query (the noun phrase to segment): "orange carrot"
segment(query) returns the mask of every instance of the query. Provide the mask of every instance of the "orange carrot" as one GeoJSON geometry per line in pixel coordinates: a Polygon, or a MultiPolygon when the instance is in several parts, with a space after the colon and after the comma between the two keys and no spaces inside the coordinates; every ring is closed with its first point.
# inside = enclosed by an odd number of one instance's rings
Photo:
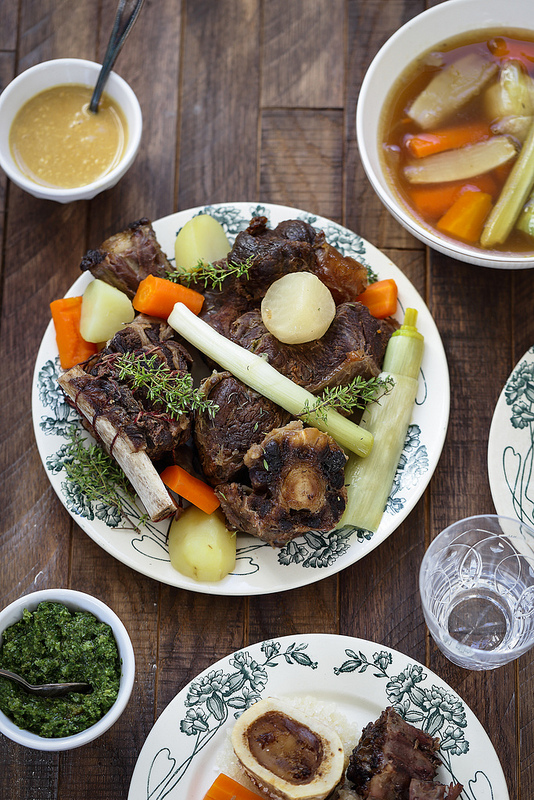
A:
{"type": "Polygon", "coordinates": [[[492,206],[492,197],[487,193],[479,191],[466,191],[459,195],[451,207],[437,223],[436,227],[445,233],[469,242],[477,242],[480,237],[486,218],[492,206]]]}
{"type": "Polygon", "coordinates": [[[221,773],[216,779],[205,795],[203,800],[258,800],[259,796],[225,774],[221,773]]]}
{"type": "Polygon", "coordinates": [[[364,292],[355,299],[364,304],[373,316],[380,319],[391,316],[395,313],[397,305],[397,296],[398,292],[396,282],[392,279],[385,279],[371,284],[366,288],[364,292]]]}
{"type": "Polygon", "coordinates": [[[528,42],[502,37],[496,37],[488,42],[488,48],[495,57],[509,60],[511,59],[521,61],[527,69],[534,63],[534,43],[528,42]]]}
{"type": "Polygon", "coordinates": [[[136,294],[132,302],[133,306],[138,312],[164,319],[168,318],[177,302],[182,302],[195,314],[199,314],[205,298],[202,294],[180,284],[153,275],[149,275],[140,281],[136,294]]]}
{"type": "Polygon", "coordinates": [[[438,220],[450,208],[459,195],[465,191],[474,191],[478,190],[489,193],[495,199],[498,192],[497,183],[490,172],[471,178],[468,182],[456,181],[444,184],[424,186],[414,186],[410,188],[410,197],[416,210],[427,220],[438,220]]]}
{"type": "Polygon", "coordinates": [[[211,486],[191,475],[185,470],[177,465],[172,465],[164,469],[160,476],[163,482],[170,489],[199,508],[207,514],[213,513],[219,507],[220,502],[211,486]]]}
{"type": "Polygon", "coordinates": [[[98,352],[97,345],[85,341],[80,335],[80,325],[82,297],[61,298],[50,303],[50,307],[56,334],[56,340],[62,369],[69,369],[98,352]]]}
{"type": "Polygon", "coordinates": [[[457,148],[483,140],[492,134],[488,123],[476,123],[459,125],[427,132],[422,132],[406,136],[405,144],[411,155],[417,158],[421,158],[436,153],[457,148]]]}

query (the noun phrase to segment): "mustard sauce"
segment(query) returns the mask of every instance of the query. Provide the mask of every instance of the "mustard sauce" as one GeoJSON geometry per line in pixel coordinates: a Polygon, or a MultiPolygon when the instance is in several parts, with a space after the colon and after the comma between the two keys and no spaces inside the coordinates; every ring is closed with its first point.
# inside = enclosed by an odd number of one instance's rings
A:
{"type": "Polygon", "coordinates": [[[90,86],[67,84],[53,87],[38,94],[25,103],[17,114],[10,129],[10,146],[12,154],[20,170],[31,180],[41,185],[59,188],[73,188],[86,185],[105,175],[115,167],[123,156],[127,141],[127,125],[122,110],[105,92],[101,99],[98,112],[94,113],[88,109],[93,90],[90,86]]]}

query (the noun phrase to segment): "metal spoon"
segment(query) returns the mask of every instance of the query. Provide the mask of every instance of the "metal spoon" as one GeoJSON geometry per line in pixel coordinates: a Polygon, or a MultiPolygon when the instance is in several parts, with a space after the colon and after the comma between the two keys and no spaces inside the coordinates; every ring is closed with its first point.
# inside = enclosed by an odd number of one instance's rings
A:
{"type": "Polygon", "coordinates": [[[56,697],[64,695],[70,692],[89,693],[93,687],[88,683],[79,682],[63,683],[56,683],[37,685],[30,684],[22,677],[8,670],[0,669],[0,675],[14,681],[31,694],[47,697],[56,697]]]}
{"type": "Polygon", "coordinates": [[[119,0],[119,2],[113,27],[97,82],[89,105],[90,111],[97,113],[101,96],[106,82],[117,58],[138,16],[144,1],[145,0],[119,0]],[[133,8],[123,17],[124,9],[128,2],[132,6],[133,1],[133,8]]]}

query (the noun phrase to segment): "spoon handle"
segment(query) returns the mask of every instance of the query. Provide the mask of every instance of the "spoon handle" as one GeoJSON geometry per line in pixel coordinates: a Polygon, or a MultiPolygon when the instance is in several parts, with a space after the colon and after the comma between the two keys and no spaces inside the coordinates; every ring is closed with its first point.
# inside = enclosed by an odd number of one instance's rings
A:
{"type": "Polygon", "coordinates": [[[97,112],[100,100],[104,86],[119,54],[138,16],[144,1],[145,0],[136,0],[128,15],[123,19],[124,10],[128,0],[119,0],[118,6],[113,27],[108,44],[99,75],[89,106],[90,111],[97,112]]]}
{"type": "Polygon", "coordinates": [[[46,684],[34,685],[29,683],[23,678],[17,674],[5,669],[0,669],[0,675],[13,681],[21,686],[30,693],[43,696],[50,697],[60,696],[70,692],[86,693],[92,690],[92,686],[87,683],[75,682],[46,684]]]}

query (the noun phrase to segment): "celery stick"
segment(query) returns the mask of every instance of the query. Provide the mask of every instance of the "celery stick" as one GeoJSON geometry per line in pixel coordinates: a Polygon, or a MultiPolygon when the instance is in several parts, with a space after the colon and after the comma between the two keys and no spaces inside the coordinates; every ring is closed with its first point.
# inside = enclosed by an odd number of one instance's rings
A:
{"type": "Polygon", "coordinates": [[[466,179],[479,175],[506,163],[517,156],[517,148],[513,142],[507,135],[493,137],[479,142],[443,152],[434,154],[412,161],[404,167],[404,175],[411,184],[439,183],[449,181],[466,179]]]}
{"type": "Polygon", "coordinates": [[[470,53],[451,64],[436,75],[414,101],[407,114],[425,130],[429,130],[440,125],[471,99],[480,93],[497,71],[498,66],[488,58],[478,53],[470,53]]]}
{"type": "Polygon", "coordinates": [[[176,303],[168,319],[168,324],[198,349],[243,382],[294,415],[302,417],[303,421],[329,434],[343,447],[365,458],[373,447],[373,435],[335,411],[322,409],[325,413],[320,416],[311,411],[302,416],[306,408],[311,409],[317,400],[312,394],[275,370],[267,361],[236,344],[220,334],[209,325],[194,314],[181,303],[176,303]]]}
{"type": "Polygon", "coordinates": [[[489,248],[505,242],[517,220],[523,206],[534,186],[534,122],[530,128],[518,158],[509,175],[498,199],[487,220],[481,236],[481,243],[483,247],[489,248]]]}
{"type": "Polygon", "coordinates": [[[534,192],[525,205],[519,216],[516,227],[519,230],[534,238],[534,192]]]}
{"type": "Polygon", "coordinates": [[[366,460],[350,454],[345,470],[348,499],[340,526],[351,526],[375,532],[378,528],[389,496],[410,423],[418,387],[418,379],[423,353],[424,339],[415,326],[417,312],[413,309],[406,309],[404,325],[391,338],[387,348],[381,377],[392,377],[395,382],[393,389],[377,402],[371,402],[365,410],[360,425],[372,433],[374,438],[373,448],[366,460]]]}

